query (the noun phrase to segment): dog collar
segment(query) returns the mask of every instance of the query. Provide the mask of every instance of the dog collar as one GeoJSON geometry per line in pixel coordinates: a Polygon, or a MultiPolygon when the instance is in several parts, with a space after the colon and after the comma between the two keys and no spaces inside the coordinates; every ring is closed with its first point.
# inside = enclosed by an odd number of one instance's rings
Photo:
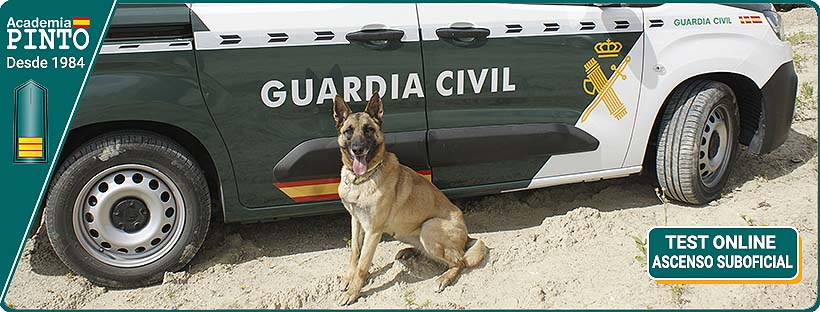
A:
{"type": "Polygon", "coordinates": [[[380,162],[377,166],[374,167],[370,170],[365,173],[365,175],[359,176],[355,176],[355,174],[354,173],[355,178],[351,180],[352,179],[346,178],[345,180],[345,184],[349,184],[351,183],[355,185],[358,185],[368,180],[382,167],[383,163],[384,162],[380,162]]]}

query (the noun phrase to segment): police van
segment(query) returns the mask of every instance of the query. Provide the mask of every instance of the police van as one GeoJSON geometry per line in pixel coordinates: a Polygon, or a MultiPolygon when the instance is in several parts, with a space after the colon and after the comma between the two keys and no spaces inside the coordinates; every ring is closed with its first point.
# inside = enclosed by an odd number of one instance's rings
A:
{"type": "Polygon", "coordinates": [[[756,4],[470,4],[456,3],[332,4],[202,4],[134,4],[118,6],[77,111],[50,185],[44,209],[45,224],[54,250],[70,269],[103,286],[132,287],[158,282],[166,271],[180,270],[199,251],[213,216],[228,222],[251,222],[342,211],[337,192],[341,164],[332,114],[333,97],[338,94],[360,112],[371,94],[378,92],[385,102],[384,126],[387,146],[406,165],[426,176],[449,196],[456,197],[516,191],[644,173],[654,175],[667,197],[697,206],[719,197],[741,146],[759,155],[776,149],[787,138],[794,110],[796,83],[791,46],[785,41],[781,21],[770,5],[756,4]]]}

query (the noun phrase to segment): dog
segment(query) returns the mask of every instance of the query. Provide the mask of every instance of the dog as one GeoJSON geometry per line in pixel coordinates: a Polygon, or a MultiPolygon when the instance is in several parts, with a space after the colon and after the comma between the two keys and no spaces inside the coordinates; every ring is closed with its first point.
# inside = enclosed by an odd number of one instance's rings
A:
{"type": "Polygon", "coordinates": [[[385,233],[392,235],[395,239],[413,246],[402,250],[395,256],[397,260],[409,259],[420,254],[447,265],[448,269],[436,279],[435,291],[440,292],[457,278],[463,269],[477,266],[489,252],[486,246],[481,240],[469,238],[462,211],[456,206],[435,186],[427,179],[412,169],[400,164],[395,154],[386,151],[382,126],[384,110],[381,98],[377,92],[371,96],[364,112],[353,113],[347,103],[338,95],[334,99],[334,118],[338,132],[338,143],[343,163],[338,191],[342,203],[351,216],[351,243],[352,249],[348,272],[342,276],[340,305],[350,305],[358,299],[378,244],[385,233]]]}

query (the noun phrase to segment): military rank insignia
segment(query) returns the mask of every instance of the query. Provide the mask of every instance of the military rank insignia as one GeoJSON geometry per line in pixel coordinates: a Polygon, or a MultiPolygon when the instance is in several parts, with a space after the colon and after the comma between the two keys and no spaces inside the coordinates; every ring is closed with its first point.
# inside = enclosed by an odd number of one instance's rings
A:
{"type": "Polygon", "coordinates": [[[47,92],[46,88],[32,80],[30,80],[15,89],[14,94],[15,119],[14,128],[15,135],[14,158],[14,163],[42,163],[47,161],[46,118],[47,92]]]}

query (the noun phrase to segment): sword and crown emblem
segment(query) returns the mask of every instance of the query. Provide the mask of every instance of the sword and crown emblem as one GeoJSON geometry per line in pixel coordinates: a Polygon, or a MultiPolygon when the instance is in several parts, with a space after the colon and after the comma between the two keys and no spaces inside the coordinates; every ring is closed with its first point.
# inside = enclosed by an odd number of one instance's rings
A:
{"type": "MultiPolygon", "coordinates": [[[[607,77],[601,67],[599,61],[592,57],[583,65],[587,76],[582,83],[584,91],[588,94],[596,96],[591,103],[582,114],[580,120],[583,124],[600,102],[604,102],[611,116],[618,120],[624,117],[627,113],[625,105],[614,91],[613,86],[618,79],[625,80],[628,78],[623,73],[627,65],[631,60],[631,56],[626,56],[619,65],[612,64],[609,69],[613,72],[611,76],[607,77]]],[[[599,59],[619,57],[620,53],[623,48],[622,43],[608,39],[606,41],[595,44],[594,49],[599,59]]]]}

